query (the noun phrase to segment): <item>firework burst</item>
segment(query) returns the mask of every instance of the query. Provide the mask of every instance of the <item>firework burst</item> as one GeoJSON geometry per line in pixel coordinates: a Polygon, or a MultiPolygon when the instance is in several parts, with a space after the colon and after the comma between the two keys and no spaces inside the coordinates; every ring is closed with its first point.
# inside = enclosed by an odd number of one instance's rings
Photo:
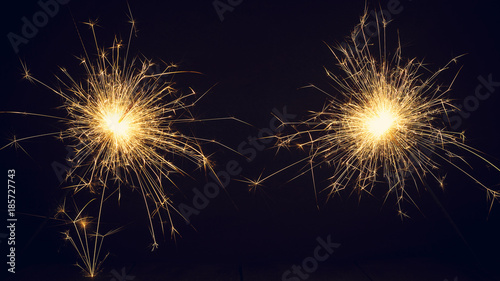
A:
{"type": "MultiPolygon", "coordinates": [[[[387,23],[383,18],[376,26],[382,26],[383,33],[379,31],[379,57],[372,55],[369,39],[364,32],[368,15],[365,13],[350,35],[350,41],[354,44],[361,39],[364,44],[341,46],[337,48],[338,53],[332,51],[344,76],[338,76],[327,70],[328,75],[335,83],[341,96],[335,97],[325,92],[330,98],[320,112],[312,112],[311,118],[303,122],[286,124],[296,128],[296,133],[280,137],[277,147],[288,147],[296,145],[302,149],[309,151],[309,156],[285,168],[302,163],[307,163],[301,175],[307,172],[313,172],[316,167],[325,164],[333,167],[333,174],[328,189],[332,195],[349,186],[359,193],[370,192],[378,180],[383,179],[390,188],[386,195],[395,194],[400,216],[407,216],[402,210],[401,204],[405,200],[413,202],[406,189],[409,181],[417,187],[428,175],[442,184],[444,179],[438,176],[436,172],[441,161],[451,164],[486,189],[490,198],[498,198],[500,194],[481,183],[452,160],[454,158],[466,164],[462,157],[452,151],[468,152],[480,158],[493,167],[500,170],[481,156],[478,151],[464,144],[464,134],[445,130],[445,125],[440,119],[455,109],[445,96],[450,88],[443,88],[435,84],[436,77],[449,66],[447,65],[425,79],[421,72],[425,68],[422,63],[415,60],[403,61],[400,46],[393,57],[388,57],[385,48],[385,31],[387,23]]],[[[277,173],[249,184],[255,185],[277,173]]]]}
{"type": "Polygon", "coordinates": [[[172,222],[172,213],[180,213],[172,206],[170,189],[176,186],[172,179],[172,174],[189,175],[177,163],[190,162],[194,168],[214,172],[208,156],[202,151],[201,143],[214,143],[228,149],[228,147],[216,141],[185,135],[176,129],[177,124],[227,119],[238,120],[234,118],[195,119],[190,110],[203,96],[191,91],[187,94],[180,93],[174,89],[173,82],[164,82],[165,78],[176,73],[185,73],[189,71],[175,71],[175,65],[168,65],[161,73],[151,74],[151,68],[154,64],[149,60],[135,58],[127,61],[131,37],[135,32],[135,22],[130,15],[131,30],[128,43],[124,44],[116,38],[110,48],[99,47],[96,34],[96,22],[86,22],[92,32],[96,54],[94,58],[88,54],[88,50],[80,36],[85,55],[78,59],[86,74],[83,81],[76,80],[66,69],[60,68],[64,76],[56,77],[61,86],[56,88],[50,86],[34,77],[23,62],[24,78],[31,82],[41,84],[62,98],[66,117],[59,117],[27,112],[1,112],[60,119],[64,125],[63,131],[16,139],[2,148],[14,145],[18,146],[21,141],[38,137],[54,135],[71,144],[74,149],[73,168],[67,175],[67,181],[76,180],[77,184],[69,186],[76,193],[86,189],[97,196],[86,204],[82,210],[76,209],[77,215],[73,218],[69,216],[63,205],[57,213],[67,219],[66,223],[73,224],[77,239],[72,238],[69,231],[65,232],[66,240],[71,242],[83,262],[82,268],[88,276],[95,276],[105,256],[100,258],[103,238],[117,231],[111,231],[104,235],[101,229],[101,220],[104,204],[112,194],[117,193],[120,200],[120,186],[127,186],[138,190],[143,197],[148,217],[153,250],[158,246],[153,219],[158,219],[163,234],[167,223],[173,238],[177,232],[172,222]],[[82,215],[82,211],[95,199],[99,203],[98,212],[91,221],[82,215]]]}
{"type": "MultiPolygon", "coordinates": [[[[96,43],[97,57],[93,62],[88,54],[79,59],[87,74],[86,80],[82,83],[76,81],[65,68],[60,68],[65,78],[57,77],[62,85],[60,89],[53,88],[32,76],[24,64],[24,75],[26,79],[43,85],[64,99],[63,107],[67,112],[67,118],[62,118],[66,129],[58,133],[61,139],[73,142],[75,155],[71,160],[75,165],[67,177],[78,177],[79,184],[72,186],[76,192],[86,188],[93,192],[104,192],[111,182],[118,188],[123,184],[139,189],[145,200],[148,213],[161,215],[159,209],[165,209],[170,219],[170,202],[169,197],[162,183],[162,178],[170,180],[173,173],[188,175],[171,160],[177,156],[190,161],[200,168],[210,168],[211,164],[199,145],[200,141],[209,141],[183,134],[173,128],[175,124],[196,121],[189,110],[196,102],[185,102],[196,93],[178,94],[171,82],[160,82],[160,78],[177,72],[171,70],[173,66],[169,66],[160,74],[148,74],[153,63],[148,60],[138,61],[134,59],[127,63],[127,55],[122,59],[119,52],[124,45],[117,38],[110,49],[98,48],[95,32],[96,22],[88,22],[96,43]],[[149,201],[154,202],[151,207],[149,201]]],[[[157,244],[151,222],[151,233],[155,247],[157,244]]],[[[132,20],[132,32],[135,25],[132,20]]],[[[172,225],[172,233],[176,232],[172,225]]]]}

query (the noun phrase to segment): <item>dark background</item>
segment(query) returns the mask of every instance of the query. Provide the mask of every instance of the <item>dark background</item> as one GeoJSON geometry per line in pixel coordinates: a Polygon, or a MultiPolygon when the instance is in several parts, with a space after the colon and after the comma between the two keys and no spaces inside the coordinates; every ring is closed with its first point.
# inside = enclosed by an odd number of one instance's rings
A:
{"type": "MultiPolygon", "coordinates": [[[[498,280],[500,217],[498,202],[491,210],[484,191],[468,177],[445,164],[436,174],[447,177],[444,192],[432,178],[426,178],[432,193],[421,184],[417,192],[411,185],[409,191],[419,208],[409,204],[403,205],[411,218],[400,221],[392,195],[384,203],[385,184],[376,185],[373,197],[366,194],[361,199],[347,190],[326,202],[326,192],[320,193],[317,208],[310,174],[287,183],[298,171],[293,168],[272,178],[254,193],[244,183],[234,181],[198,215],[192,217],[192,226],[187,226],[179,216],[174,216],[174,222],[182,237],[172,241],[168,233],[159,239],[161,248],[151,253],[144,206],[139,193],[124,189],[121,205],[110,200],[104,227],[127,225],[125,229],[105,240],[104,248],[111,253],[98,280],[112,280],[112,269],[120,272],[123,267],[138,280],[280,280],[283,272],[312,254],[317,245],[316,238],[330,235],[340,246],[309,280],[451,280],[498,280]]],[[[189,127],[197,136],[216,139],[233,148],[270,124],[272,109],[285,107],[299,119],[307,118],[308,110],[321,110],[326,96],[318,91],[299,88],[313,83],[335,95],[323,67],[340,73],[327,46],[340,43],[358,22],[365,5],[363,1],[244,1],[232,11],[224,13],[225,20],[221,22],[210,1],[129,1],[139,32],[131,41],[130,55],[142,55],[153,60],[177,63],[181,70],[193,70],[204,74],[179,74],[174,77],[178,88],[187,93],[189,86],[201,93],[218,83],[193,111],[198,118],[233,116],[255,125],[251,127],[232,121],[211,122],[189,127]]],[[[15,54],[6,36],[10,31],[20,35],[23,15],[29,18],[41,8],[33,1],[3,2],[1,32],[1,110],[14,110],[64,116],[60,98],[44,87],[22,80],[19,59],[25,61],[36,78],[50,85],[55,85],[59,66],[65,66],[74,77],[85,77],[74,56],[84,54],[76,26],[89,51],[93,51],[90,30],[81,22],[98,18],[97,40],[101,46],[110,46],[115,35],[128,39],[127,6],[125,1],[73,1],[60,7],[58,14],[15,54]]],[[[434,72],[458,55],[467,54],[438,78],[440,83],[448,85],[459,72],[450,95],[459,104],[476,89],[479,75],[500,80],[498,30],[500,26],[497,2],[401,0],[402,12],[395,16],[388,28],[387,44],[391,51],[396,47],[399,33],[404,57],[423,59],[434,72]]],[[[8,280],[81,280],[80,270],[73,265],[78,259],[72,248],[63,241],[61,233],[69,227],[51,218],[65,194],[51,166],[54,161],[63,163],[67,153],[63,142],[51,137],[22,142],[23,150],[11,148],[0,151],[2,171],[17,169],[17,273],[8,280]]],[[[495,92],[457,128],[466,131],[468,144],[481,150],[495,163],[500,163],[499,135],[497,111],[500,99],[495,92]]],[[[238,161],[243,169],[241,177],[256,178],[265,167],[265,174],[301,159],[306,154],[295,150],[276,153],[269,145],[250,164],[242,157],[210,144],[205,150],[213,154],[219,170],[230,160],[238,161]]],[[[61,124],[51,119],[2,114],[0,118],[1,147],[14,135],[20,137],[62,130],[61,124]]],[[[192,206],[193,188],[201,189],[209,178],[199,171],[193,171],[193,179],[173,178],[181,188],[173,195],[174,205],[184,203],[192,206]]],[[[467,155],[471,173],[488,186],[498,186],[500,172],[491,169],[483,162],[467,155]]],[[[328,185],[329,168],[316,170],[318,187],[322,189],[328,185]]],[[[387,1],[369,1],[369,9],[387,6],[387,1]]],[[[6,239],[1,239],[1,255],[6,256],[6,239]]]]}

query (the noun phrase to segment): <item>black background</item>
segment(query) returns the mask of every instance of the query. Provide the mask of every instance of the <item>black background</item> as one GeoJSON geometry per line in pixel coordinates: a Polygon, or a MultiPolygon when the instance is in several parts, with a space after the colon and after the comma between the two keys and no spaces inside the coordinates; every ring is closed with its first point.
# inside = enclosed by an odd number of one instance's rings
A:
{"type": "MultiPolygon", "coordinates": [[[[341,246],[310,280],[336,280],[335,276],[344,276],[345,280],[451,280],[498,280],[500,213],[497,203],[491,210],[484,191],[468,177],[447,164],[436,173],[447,178],[444,192],[432,178],[426,179],[436,198],[422,184],[418,191],[409,191],[421,210],[407,203],[404,208],[412,218],[400,221],[392,196],[384,203],[385,184],[376,185],[373,197],[366,194],[361,198],[346,191],[326,202],[326,193],[320,193],[317,208],[310,174],[288,183],[298,170],[291,169],[272,178],[253,194],[244,183],[234,181],[198,215],[192,217],[192,227],[185,224],[179,216],[173,218],[182,238],[171,240],[168,233],[160,239],[160,249],[151,253],[145,210],[139,194],[125,189],[119,206],[114,199],[107,207],[106,228],[127,225],[125,229],[106,240],[105,247],[110,253],[99,280],[111,280],[110,270],[126,267],[137,280],[281,280],[281,273],[310,255],[317,244],[316,237],[330,237],[341,246]],[[463,236],[463,241],[449,220],[454,222],[463,236]],[[439,207],[438,200],[450,217],[439,207]]],[[[334,93],[323,67],[340,74],[327,45],[340,44],[358,22],[365,5],[364,1],[244,1],[220,20],[210,1],[129,1],[139,32],[131,41],[130,54],[178,64],[180,69],[197,71],[204,74],[179,74],[174,77],[180,90],[187,92],[189,86],[201,93],[218,83],[198,104],[193,113],[199,118],[233,116],[251,123],[254,127],[231,121],[210,122],[189,127],[197,136],[216,139],[233,148],[270,124],[272,108],[282,109],[285,105],[299,119],[307,118],[308,110],[320,110],[327,96],[318,91],[298,88],[313,84],[334,93]]],[[[64,66],[76,77],[85,77],[74,56],[84,54],[75,24],[88,50],[93,50],[91,33],[82,22],[98,18],[97,39],[101,46],[110,46],[115,35],[128,39],[127,6],[125,1],[88,1],[72,0],[15,54],[6,36],[10,31],[20,35],[23,15],[29,18],[40,9],[34,0],[3,4],[1,31],[1,110],[14,110],[64,116],[60,98],[42,86],[23,81],[19,59],[25,61],[36,78],[50,85],[55,85],[59,66],[64,66]]],[[[388,28],[387,44],[392,51],[397,45],[398,31],[404,57],[423,59],[431,71],[435,71],[458,55],[467,54],[438,78],[440,83],[448,85],[459,71],[450,95],[459,104],[468,96],[473,95],[480,75],[500,80],[498,27],[498,3],[492,2],[400,0],[403,11],[394,17],[388,28]]],[[[79,280],[81,273],[73,264],[78,260],[72,248],[64,243],[61,233],[68,227],[51,219],[65,194],[51,166],[54,161],[63,163],[67,153],[63,143],[50,136],[21,143],[29,155],[18,149],[10,148],[0,151],[2,170],[16,169],[18,225],[17,230],[17,273],[13,280],[79,280]]],[[[481,150],[495,163],[500,163],[499,135],[497,115],[500,99],[496,91],[462,122],[459,130],[465,130],[468,144],[481,150]]],[[[305,154],[297,150],[277,152],[269,145],[249,164],[240,156],[211,145],[206,148],[220,169],[230,160],[238,161],[243,169],[241,177],[255,178],[265,169],[265,175],[302,158],[305,154]]],[[[61,124],[51,119],[2,114],[0,118],[2,146],[14,135],[20,137],[62,130],[61,124]]],[[[193,179],[174,178],[181,189],[173,195],[174,205],[184,203],[192,206],[193,188],[201,189],[209,178],[199,171],[193,171],[193,179]]],[[[473,175],[489,186],[498,185],[500,172],[491,169],[483,162],[466,155],[473,175]]],[[[326,167],[316,172],[318,187],[326,187],[329,171],[326,167]]],[[[368,1],[369,9],[387,6],[387,1],[368,1]]],[[[6,256],[6,240],[2,240],[1,256],[6,256]]]]}

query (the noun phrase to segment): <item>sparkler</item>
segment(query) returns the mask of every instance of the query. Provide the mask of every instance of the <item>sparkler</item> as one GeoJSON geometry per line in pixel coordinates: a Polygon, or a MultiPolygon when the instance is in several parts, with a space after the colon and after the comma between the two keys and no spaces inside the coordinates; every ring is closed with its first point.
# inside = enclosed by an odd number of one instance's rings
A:
{"type": "Polygon", "coordinates": [[[327,74],[336,84],[340,94],[338,98],[322,91],[330,97],[320,112],[312,112],[312,117],[304,122],[285,124],[296,127],[297,132],[278,138],[278,147],[291,147],[297,142],[298,147],[309,151],[309,156],[269,176],[252,181],[246,181],[252,186],[257,186],[270,177],[299,163],[307,163],[300,175],[311,171],[315,190],[314,169],[324,164],[334,167],[329,186],[330,196],[351,185],[360,195],[363,191],[370,192],[379,178],[383,178],[389,187],[387,194],[395,194],[400,217],[407,216],[402,210],[401,202],[408,200],[416,205],[407,192],[407,182],[413,182],[416,188],[428,176],[434,178],[443,186],[443,180],[435,172],[441,160],[452,165],[472,179],[486,190],[489,199],[499,199],[500,193],[484,185],[451,159],[455,158],[467,164],[462,156],[451,151],[456,149],[479,158],[500,172],[500,169],[484,158],[478,150],[464,144],[464,134],[445,130],[440,118],[454,109],[446,95],[451,86],[443,90],[436,83],[436,77],[449,66],[452,61],[425,79],[422,74],[423,64],[415,59],[407,61],[402,60],[400,44],[393,58],[388,57],[385,44],[385,32],[387,21],[377,19],[377,26],[382,25],[383,33],[379,30],[379,57],[372,55],[369,40],[364,32],[368,15],[365,13],[350,35],[351,40],[355,45],[360,37],[364,43],[360,46],[350,45],[338,47],[339,54],[331,50],[345,76],[340,77],[327,70],[327,74]]]}
{"type": "MultiPolygon", "coordinates": [[[[162,177],[170,180],[172,173],[187,174],[170,159],[178,156],[188,160],[200,168],[210,168],[210,161],[201,149],[199,143],[202,139],[181,134],[172,127],[177,123],[195,121],[189,110],[196,102],[188,104],[186,100],[195,95],[194,91],[188,94],[178,95],[170,82],[158,83],[159,77],[174,74],[170,66],[161,74],[148,74],[148,70],[153,65],[150,60],[145,60],[137,66],[136,58],[127,64],[126,58],[121,60],[120,51],[124,44],[115,39],[109,56],[106,50],[98,47],[95,32],[95,22],[89,22],[96,45],[98,58],[93,63],[87,54],[79,60],[87,72],[87,78],[84,84],[78,82],[62,67],[62,72],[71,83],[64,82],[64,79],[57,77],[65,89],[63,90],[53,88],[32,76],[24,64],[25,78],[43,85],[64,99],[64,107],[68,114],[67,118],[62,118],[66,124],[66,129],[58,134],[60,138],[76,142],[74,159],[75,167],[67,176],[80,178],[80,183],[74,186],[76,192],[86,188],[96,193],[101,187],[103,195],[110,181],[131,186],[140,190],[146,202],[149,214],[158,214],[159,209],[169,210],[170,201],[161,181],[162,177]],[[148,197],[154,204],[151,211],[147,201],[148,197]]],[[[157,245],[153,230],[151,230],[155,246],[157,245]]],[[[132,33],[135,24],[132,20],[132,33]]]]}
{"type": "Polygon", "coordinates": [[[100,258],[103,239],[116,231],[103,234],[100,228],[104,202],[123,185],[138,189],[143,197],[148,217],[153,250],[158,247],[153,220],[157,216],[164,233],[164,224],[169,223],[171,235],[178,233],[172,222],[172,214],[177,213],[182,216],[172,205],[170,194],[162,181],[167,180],[169,186],[176,186],[172,179],[172,174],[189,175],[178,165],[176,160],[184,159],[193,164],[198,169],[203,169],[214,173],[209,157],[202,151],[201,143],[215,143],[229,149],[228,147],[216,141],[185,135],[175,128],[177,124],[212,120],[235,119],[231,117],[199,120],[194,118],[190,110],[204,94],[191,101],[197,94],[193,91],[187,94],[178,93],[174,88],[172,82],[162,82],[165,76],[184,71],[173,71],[174,65],[167,66],[161,73],[150,74],[153,64],[150,60],[134,58],[130,62],[127,60],[131,38],[135,31],[135,22],[130,14],[131,29],[126,52],[121,51],[124,46],[121,40],[115,39],[109,49],[99,47],[95,30],[96,22],[85,23],[90,27],[97,52],[96,59],[91,59],[81,38],[85,55],[79,58],[80,63],[86,73],[86,78],[82,83],[72,77],[65,68],[61,68],[64,77],[56,77],[61,84],[62,88],[54,88],[33,77],[23,62],[24,78],[32,82],[43,85],[63,99],[63,107],[68,114],[65,118],[34,113],[18,112],[3,112],[60,119],[65,125],[64,131],[16,139],[2,148],[16,144],[23,140],[44,136],[55,135],[74,144],[75,156],[71,160],[76,165],[67,175],[67,179],[77,178],[78,184],[70,186],[76,193],[85,189],[100,196],[97,216],[92,221],[82,215],[82,211],[96,198],[91,200],[80,211],[77,207],[77,215],[73,218],[69,216],[63,205],[57,213],[64,215],[74,227],[76,239],[71,236],[69,231],[65,232],[66,240],[70,241],[83,262],[82,269],[91,277],[96,275],[105,257],[100,258]],[[89,225],[94,226],[91,233],[89,225]]]}

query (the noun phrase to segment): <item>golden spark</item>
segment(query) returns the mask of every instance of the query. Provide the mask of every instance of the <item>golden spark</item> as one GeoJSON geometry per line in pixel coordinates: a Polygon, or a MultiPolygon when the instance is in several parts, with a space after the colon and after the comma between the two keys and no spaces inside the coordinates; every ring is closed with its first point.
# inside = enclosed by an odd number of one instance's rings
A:
{"type": "Polygon", "coordinates": [[[331,97],[320,112],[312,112],[312,117],[304,122],[286,124],[296,127],[297,132],[278,138],[278,148],[285,144],[290,146],[298,141],[299,148],[309,150],[309,156],[259,181],[264,180],[299,163],[307,163],[302,173],[311,172],[320,165],[327,164],[334,167],[329,187],[330,196],[351,185],[359,192],[363,191],[370,192],[380,178],[384,178],[390,188],[386,195],[395,194],[400,215],[405,216],[401,206],[402,200],[406,199],[414,203],[406,191],[407,181],[413,182],[416,187],[429,175],[434,178],[443,186],[443,180],[435,173],[441,160],[455,167],[483,187],[491,198],[499,199],[500,193],[484,185],[451,159],[457,158],[467,165],[461,156],[452,152],[453,149],[469,153],[481,159],[499,171],[500,169],[480,155],[477,150],[463,143],[464,134],[445,130],[445,125],[440,119],[454,110],[450,102],[445,96],[449,91],[449,87],[443,90],[435,84],[436,77],[449,66],[452,61],[425,79],[422,73],[423,63],[415,60],[403,61],[400,44],[393,58],[388,57],[385,48],[385,37],[386,21],[377,22],[377,26],[383,25],[383,33],[379,31],[379,46],[380,50],[377,57],[372,55],[368,37],[364,32],[368,15],[366,12],[349,37],[353,45],[360,37],[364,43],[360,46],[351,45],[337,47],[338,54],[332,51],[344,75],[339,76],[327,70],[328,76],[333,79],[340,93],[340,97],[335,97],[324,92],[331,97]],[[301,137],[309,139],[300,141],[301,137]]]}
{"type": "MultiPolygon", "coordinates": [[[[92,60],[85,49],[85,57],[80,58],[80,63],[87,73],[84,83],[78,82],[62,67],[65,79],[57,77],[62,85],[62,90],[51,87],[32,76],[24,65],[25,77],[48,88],[64,99],[64,108],[68,114],[63,120],[66,125],[59,137],[73,142],[76,154],[72,160],[76,165],[67,177],[78,176],[82,181],[74,187],[76,192],[86,188],[94,192],[101,187],[102,197],[111,180],[119,186],[123,184],[139,189],[144,198],[149,216],[153,246],[157,246],[152,220],[152,214],[158,214],[162,222],[160,210],[166,210],[170,222],[171,201],[161,179],[167,179],[173,184],[171,177],[173,173],[188,175],[173,161],[178,157],[189,160],[197,167],[211,169],[210,161],[203,152],[199,143],[206,140],[182,134],[174,128],[176,124],[196,121],[189,111],[199,98],[191,103],[185,102],[197,94],[193,91],[188,94],[179,94],[173,87],[173,82],[161,82],[160,78],[180,72],[172,71],[173,65],[169,65],[162,73],[149,74],[152,62],[145,59],[140,62],[134,58],[131,62],[127,62],[127,52],[123,59],[120,53],[121,41],[115,39],[109,53],[106,49],[96,47],[97,59],[92,60]]],[[[96,46],[97,42],[94,22],[89,22],[96,46]]],[[[172,224],[172,235],[176,232],[172,224]]],[[[135,27],[132,23],[131,34],[135,27]]]]}
{"type": "MultiPolygon", "coordinates": [[[[80,64],[85,69],[86,77],[82,82],[74,78],[66,69],[62,68],[63,77],[56,77],[62,87],[56,88],[52,87],[34,77],[23,62],[24,78],[31,82],[41,84],[62,98],[66,117],[58,117],[34,113],[8,111],[3,113],[10,113],[61,119],[65,126],[64,131],[16,139],[2,148],[17,144],[21,141],[38,137],[54,135],[73,144],[75,155],[71,160],[75,165],[67,175],[67,179],[77,178],[78,183],[72,187],[76,193],[82,190],[88,190],[99,195],[100,199],[95,223],[83,218],[80,212],[72,221],[78,234],[79,246],[68,236],[84,263],[83,268],[89,276],[95,276],[103,259],[99,259],[103,238],[113,232],[104,235],[100,234],[101,220],[104,204],[108,197],[117,192],[120,198],[120,186],[125,185],[139,190],[143,198],[148,218],[153,250],[158,246],[152,217],[157,217],[164,233],[164,224],[169,224],[171,236],[177,233],[172,221],[172,212],[182,216],[173,206],[170,197],[172,187],[176,187],[172,178],[172,174],[189,175],[178,164],[182,159],[192,163],[193,168],[207,170],[215,174],[208,156],[201,150],[201,143],[214,143],[233,151],[228,147],[214,140],[200,138],[183,134],[176,128],[179,124],[184,123],[230,119],[240,121],[236,118],[228,117],[205,119],[195,119],[190,110],[204,95],[198,95],[192,90],[187,94],[179,93],[173,86],[173,82],[163,80],[176,73],[185,73],[190,71],[174,71],[175,65],[169,65],[160,73],[151,73],[151,68],[154,64],[150,60],[135,58],[128,60],[130,41],[135,30],[135,21],[132,19],[129,40],[125,53],[121,50],[124,45],[121,40],[115,39],[111,47],[107,49],[99,47],[96,34],[96,22],[91,21],[86,23],[90,28],[97,53],[95,59],[89,55],[84,43],[80,36],[85,55],[79,58],[80,64]],[[89,225],[95,225],[94,233],[88,234],[89,225]],[[92,248],[86,237],[95,237],[92,248]]],[[[57,214],[67,214],[63,206],[57,210],[57,214]]]]}

